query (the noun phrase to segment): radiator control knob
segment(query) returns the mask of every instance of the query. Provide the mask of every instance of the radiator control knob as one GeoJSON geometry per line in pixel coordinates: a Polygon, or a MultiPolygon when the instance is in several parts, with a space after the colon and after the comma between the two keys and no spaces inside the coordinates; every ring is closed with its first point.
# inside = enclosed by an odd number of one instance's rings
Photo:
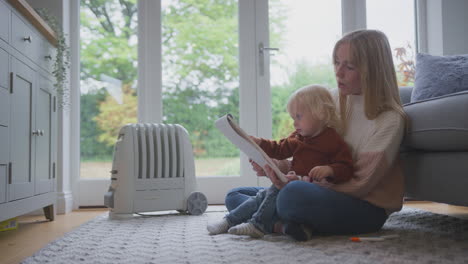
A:
{"type": "Polygon", "coordinates": [[[188,196],[187,201],[187,209],[189,214],[194,215],[199,215],[203,214],[206,210],[208,205],[206,196],[203,193],[199,192],[193,192],[188,196]]]}

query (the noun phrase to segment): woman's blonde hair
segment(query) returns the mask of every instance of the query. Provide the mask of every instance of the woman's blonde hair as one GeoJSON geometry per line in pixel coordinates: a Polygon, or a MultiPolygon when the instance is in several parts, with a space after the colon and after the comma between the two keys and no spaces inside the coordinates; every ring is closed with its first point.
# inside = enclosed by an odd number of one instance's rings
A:
{"type": "MultiPolygon", "coordinates": [[[[406,116],[401,103],[391,48],[388,40],[386,36],[383,32],[376,30],[359,30],[349,33],[342,37],[335,45],[333,52],[333,60],[336,61],[338,48],[343,44],[348,43],[350,48],[350,58],[351,62],[357,69],[360,74],[361,86],[361,91],[364,97],[364,111],[368,119],[373,120],[381,113],[388,110],[393,110],[397,112],[406,120],[406,116]]],[[[344,126],[347,125],[348,110],[347,103],[347,96],[339,94],[340,115],[344,126]]]]}
{"type": "Polygon", "coordinates": [[[339,118],[336,109],[335,103],[328,89],[323,86],[319,85],[310,85],[301,88],[295,91],[290,97],[287,104],[287,109],[292,117],[296,112],[298,108],[304,111],[309,111],[313,116],[322,121],[326,124],[326,126],[334,128],[337,132],[341,133],[342,131],[339,118]]]}

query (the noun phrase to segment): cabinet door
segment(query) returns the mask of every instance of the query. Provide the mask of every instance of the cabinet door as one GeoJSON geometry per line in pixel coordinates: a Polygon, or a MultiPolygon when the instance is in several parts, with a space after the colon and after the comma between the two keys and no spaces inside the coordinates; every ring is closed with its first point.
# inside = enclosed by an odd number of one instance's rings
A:
{"type": "Polygon", "coordinates": [[[30,68],[18,60],[12,58],[12,84],[10,120],[10,146],[11,174],[9,184],[9,194],[8,192],[9,201],[20,199],[34,195],[34,177],[32,167],[34,163],[32,154],[33,148],[32,140],[33,126],[33,118],[34,100],[35,94],[33,84],[34,84],[35,72],[30,68]]]}
{"type": "MultiPolygon", "coordinates": [[[[9,61],[9,56],[4,50],[0,48],[0,203],[3,203],[7,201],[7,196],[6,198],[8,181],[7,182],[8,170],[8,165],[10,161],[9,154],[9,130],[10,108],[10,89],[9,82],[10,78],[9,61]]],[[[1,1],[0,3],[0,15],[1,13],[1,1]]]]}
{"type": "Polygon", "coordinates": [[[36,142],[35,149],[35,183],[36,185],[35,194],[39,194],[53,191],[54,187],[54,173],[52,145],[54,133],[53,132],[54,123],[53,125],[54,101],[53,86],[52,82],[43,77],[38,75],[38,81],[35,116],[35,128],[39,133],[35,138],[36,142]]]}

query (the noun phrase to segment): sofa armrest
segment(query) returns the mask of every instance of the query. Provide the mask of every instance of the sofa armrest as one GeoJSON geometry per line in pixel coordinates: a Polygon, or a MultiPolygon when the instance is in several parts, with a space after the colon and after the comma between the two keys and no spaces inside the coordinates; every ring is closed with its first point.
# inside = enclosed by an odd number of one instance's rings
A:
{"type": "Polygon", "coordinates": [[[468,150],[468,91],[447,95],[433,98],[404,105],[404,109],[409,118],[409,127],[404,138],[402,145],[407,147],[424,150],[439,151],[464,151],[468,150]]]}
{"type": "Polygon", "coordinates": [[[402,104],[406,104],[411,102],[411,96],[413,88],[414,87],[408,86],[404,86],[399,88],[400,97],[402,104]]]}

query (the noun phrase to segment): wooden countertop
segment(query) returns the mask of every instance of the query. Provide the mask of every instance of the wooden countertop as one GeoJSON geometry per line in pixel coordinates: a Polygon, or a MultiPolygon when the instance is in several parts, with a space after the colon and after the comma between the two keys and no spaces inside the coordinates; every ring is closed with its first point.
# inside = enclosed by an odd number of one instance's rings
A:
{"type": "Polygon", "coordinates": [[[9,0],[7,1],[28,20],[39,32],[43,34],[43,35],[52,45],[57,46],[57,38],[54,31],[52,29],[27,2],[26,0],[9,0]]]}

